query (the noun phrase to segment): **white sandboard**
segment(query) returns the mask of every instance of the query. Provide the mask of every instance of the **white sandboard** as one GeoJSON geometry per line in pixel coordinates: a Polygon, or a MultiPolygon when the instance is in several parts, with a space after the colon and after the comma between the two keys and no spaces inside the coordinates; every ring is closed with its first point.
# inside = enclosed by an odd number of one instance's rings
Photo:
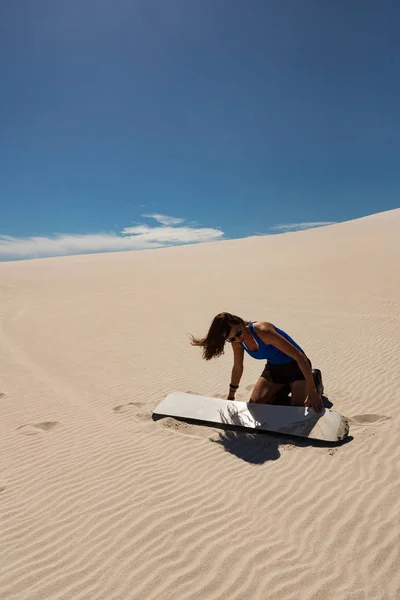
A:
{"type": "Polygon", "coordinates": [[[320,414],[309,408],[231,401],[181,392],[174,392],[167,395],[152,411],[155,415],[169,416],[222,424],[240,426],[248,428],[280,433],[332,442],[343,440],[348,435],[349,425],[345,417],[336,411],[324,408],[320,414]]]}

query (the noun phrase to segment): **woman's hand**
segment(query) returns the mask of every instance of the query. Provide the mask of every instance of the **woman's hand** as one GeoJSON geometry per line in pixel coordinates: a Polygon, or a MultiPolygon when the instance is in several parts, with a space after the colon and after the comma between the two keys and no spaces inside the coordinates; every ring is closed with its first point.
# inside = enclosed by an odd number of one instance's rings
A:
{"type": "Polygon", "coordinates": [[[323,407],[323,403],[321,398],[317,392],[316,390],[312,390],[312,391],[308,393],[305,401],[304,404],[307,407],[313,408],[314,411],[318,413],[322,411],[323,407]]]}

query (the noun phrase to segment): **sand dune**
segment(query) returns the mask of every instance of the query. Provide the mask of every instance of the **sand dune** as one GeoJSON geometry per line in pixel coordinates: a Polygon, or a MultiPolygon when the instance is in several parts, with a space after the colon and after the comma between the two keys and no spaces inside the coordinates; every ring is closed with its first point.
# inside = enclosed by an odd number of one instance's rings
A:
{"type": "MultiPolygon", "coordinates": [[[[301,232],[139,252],[67,257],[0,264],[0,449],[2,458],[0,476],[0,598],[6,600],[222,599],[381,600],[400,598],[400,418],[399,407],[400,271],[400,209],[345,223],[301,232]],[[279,436],[232,431],[183,423],[170,418],[152,421],[151,408],[173,389],[223,397],[227,392],[231,366],[231,350],[217,361],[203,362],[199,350],[190,346],[187,333],[204,334],[213,315],[224,309],[247,318],[269,320],[292,334],[323,373],[326,394],[336,409],[351,419],[351,438],[337,447],[279,436]]],[[[260,372],[260,362],[248,360],[237,398],[245,400],[260,372]]]]}

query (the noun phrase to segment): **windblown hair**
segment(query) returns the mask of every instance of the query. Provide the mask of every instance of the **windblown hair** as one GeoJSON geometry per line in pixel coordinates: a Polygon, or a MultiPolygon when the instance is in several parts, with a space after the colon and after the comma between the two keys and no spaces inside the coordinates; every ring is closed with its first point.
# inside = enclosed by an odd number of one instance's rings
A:
{"type": "Polygon", "coordinates": [[[235,325],[248,324],[242,318],[227,312],[221,312],[214,318],[207,334],[204,338],[195,339],[191,334],[191,345],[195,346],[199,346],[203,348],[203,359],[208,360],[221,356],[224,352],[224,347],[226,340],[229,336],[230,328],[235,325]]]}

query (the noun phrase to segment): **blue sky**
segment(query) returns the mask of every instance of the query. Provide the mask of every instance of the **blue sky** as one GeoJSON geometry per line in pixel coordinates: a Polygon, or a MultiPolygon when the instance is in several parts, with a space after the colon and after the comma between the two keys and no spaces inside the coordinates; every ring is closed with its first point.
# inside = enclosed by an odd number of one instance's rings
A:
{"type": "Polygon", "coordinates": [[[338,222],[398,207],[400,180],[400,3],[393,1],[261,0],[56,0],[2,0],[0,7],[0,204],[0,260],[62,254],[149,247],[271,233],[323,223],[338,222]]]}

